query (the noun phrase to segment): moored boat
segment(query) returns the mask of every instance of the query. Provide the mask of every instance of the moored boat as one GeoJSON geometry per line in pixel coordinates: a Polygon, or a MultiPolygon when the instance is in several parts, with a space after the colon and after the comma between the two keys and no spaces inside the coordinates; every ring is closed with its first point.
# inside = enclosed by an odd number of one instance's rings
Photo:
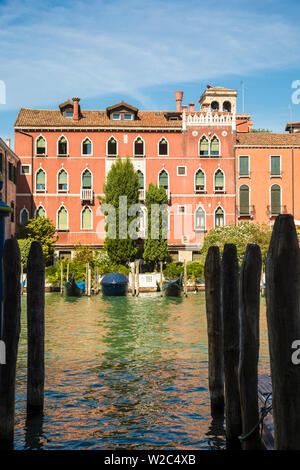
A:
{"type": "Polygon", "coordinates": [[[67,296],[74,297],[78,297],[82,295],[85,291],[85,281],[80,282],[80,283],[75,281],[74,274],[73,274],[69,280],[65,283],[65,291],[67,296]]]}
{"type": "Polygon", "coordinates": [[[164,281],[163,284],[163,291],[166,296],[171,297],[176,297],[180,296],[182,288],[182,275],[180,275],[180,277],[172,281],[164,281]]]}
{"type": "Polygon", "coordinates": [[[101,283],[102,292],[104,296],[126,296],[128,291],[128,278],[124,275],[120,273],[109,273],[102,278],[101,283]]]}

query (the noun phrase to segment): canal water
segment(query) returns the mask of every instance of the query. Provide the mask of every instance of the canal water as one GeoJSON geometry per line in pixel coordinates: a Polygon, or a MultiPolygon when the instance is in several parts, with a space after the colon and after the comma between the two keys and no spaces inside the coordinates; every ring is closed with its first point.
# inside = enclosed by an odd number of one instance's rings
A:
{"type": "MultiPolygon", "coordinates": [[[[45,363],[46,371],[44,416],[26,421],[26,364],[27,358],[26,335],[26,296],[22,296],[22,324],[17,369],[15,449],[223,449],[225,444],[223,423],[211,420],[208,387],[206,322],[204,293],[189,294],[188,298],[174,299],[161,297],[157,294],[141,294],[138,298],[128,297],[119,298],[85,297],[68,300],[55,293],[46,294],[46,348],[45,363]]],[[[268,370],[268,350],[264,299],[261,308],[261,341],[259,371],[264,372],[268,370]]]]}

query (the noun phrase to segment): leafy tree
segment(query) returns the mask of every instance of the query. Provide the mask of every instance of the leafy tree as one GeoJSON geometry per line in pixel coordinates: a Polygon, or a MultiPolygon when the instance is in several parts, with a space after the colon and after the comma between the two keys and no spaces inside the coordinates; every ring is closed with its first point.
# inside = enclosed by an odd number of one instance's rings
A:
{"type": "Polygon", "coordinates": [[[21,262],[23,266],[26,266],[27,264],[27,259],[28,257],[31,244],[31,241],[28,239],[18,239],[18,242],[21,254],[21,262]]]}
{"type": "Polygon", "coordinates": [[[244,221],[246,222],[241,222],[237,225],[227,225],[211,229],[205,237],[202,251],[203,256],[205,257],[210,246],[214,245],[219,246],[222,254],[224,245],[227,243],[232,243],[236,245],[239,262],[241,265],[245,250],[248,243],[255,243],[259,245],[261,249],[263,262],[265,266],[265,262],[269,245],[272,231],[270,227],[265,224],[255,224],[244,221]]]}
{"type": "Polygon", "coordinates": [[[53,249],[52,245],[56,242],[58,238],[55,234],[56,230],[51,218],[37,217],[37,219],[30,219],[27,225],[20,227],[16,234],[16,237],[22,239],[26,238],[29,242],[36,241],[41,242],[44,255],[46,263],[51,262],[53,253],[53,249]]]}
{"type": "Polygon", "coordinates": [[[156,264],[160,261],[165,261],[169,260],[168,247],[167,239],[163,238],[163,229],[162,231],[163,215],[160,211],[159,218],[157,218],[156,227],[152,227],[155,223],[154,219],[152,216],[153,205],[166,205],[168,201],[167,195],[165,189],[162,187],[158,187],[150,182],[148,190],[146,193],[146,197],[145,201],[148,215],[147,230],[147,237],[145,241],[143,258],[147,261],[156,264]],[[158,239],[152,238],[151,228],[155,228],[158,233],[158,239]]]}
{"type": "MultiPolygon", "coordinates": [[[[193,282],[202,282],[204,279],[204,263],[193,261],[195,262],[187,262],[187,278],[195,281],[193,282]]],[[[177,279],[180,275],[184,273],[184,268],[183,264],[175,263],[168,263],[163,272],[166,279],[177,279]]]]}
{"type": "Polygon", "coordinates": [[[272,131],[268,129],[263,128],[260,128],[256,129],[252,129],[252,132],[257,133],[271,133],[272,131]]]}
{"type": "Polygon", "coordinates": [[[94,264],[93,262],[94,258],[94,253],[92,249],[87,245],[83,245],[82,246],[80,242],[75,247],[75,252],[73,258],[74,261],[79,261],[77,262],[85,264],[87,263],[94,264]]]}
{"type": "Polygon", "coordinates": [[[137,252],[136,241],[129,236],[128,229],[130,224],[137,216],[126,216],[127,227],[125,235],[126,238],[120,238],[119,228],[120,224],[119,196],[127,196],[127,209],[134,204],[138,204],[139,177],[128,157],[124,162],[119,157],[112,166],[107,176],[107,181],[104,187],[104,193],[105,195],[104,202],[113,206],[116,212],[116,229],[115,238],[111,238],[108,232],[110,223],[112,223],[111,214],[107,213],[107,223],[105,228],[107,233],[104,245],[104,248],[107,252],[112,263],[117,264],[122,264],[127,265],[129,261],[134,260],[137,252]]]}

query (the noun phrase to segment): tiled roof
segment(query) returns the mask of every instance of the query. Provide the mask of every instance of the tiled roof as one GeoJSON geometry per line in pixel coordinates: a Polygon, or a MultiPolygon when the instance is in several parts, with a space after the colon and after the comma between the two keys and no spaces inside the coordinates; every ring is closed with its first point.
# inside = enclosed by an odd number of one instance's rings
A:
{"type": "Polygon", "coordinates": [[[282,146],[290,146],[294,145],[296,146],[300,146],[300,133],[284,134],[286,133],[261,133],[252,132],[248,133],[237,133],[237,146],[250,146],[248,147],[257,146],[263,147],[266,146],[275,146],[273,147],[282,146]]]}
{"type": "Polygon", "coordinates": [[[91,110],[81,110],[81,117],[79,121],[63,116],[59,110],[38,110],[23,108],[21,109],[15,123],[15,127],[73,127],[77,128],[86,127],[118,127],[125,128],[136,127],[181,127],[181,121],[168,121],[165,116],[163,111],[139,111],[137,115],[137,120],[128,121],[120,120],[111,120],[109,119],[105,110],[101,111],[91,110]]]}

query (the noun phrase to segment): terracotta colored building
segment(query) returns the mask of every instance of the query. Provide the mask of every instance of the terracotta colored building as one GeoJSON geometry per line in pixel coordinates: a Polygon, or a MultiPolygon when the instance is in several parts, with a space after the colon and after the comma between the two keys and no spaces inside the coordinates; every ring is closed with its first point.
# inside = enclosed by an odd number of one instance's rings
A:
{"type": "Polygon", "coordinates": [[[16,223],[16,188],[19,159],[10,147],[10,139],[7,139],[5,143],[0,137],[0,171],[2,174],[3,179],[2,200],[9,206],[13,209],[13,213],[5,219],[5,238],[9,238],[15,233],[16,223]]]}
{"type": "MultiPolygon", "coordinates": [[[[130,157],[140,177],[140,201],[144,202],[145,192],[151,182],[165,187],[169,203],[169,250],[175,260],[196,259],[206,231],[216,226],[236,222],[235,163],[234,146],[236,142],[236,133],[248,133],[253,128],[249,115],[236,114],[236,90],[208,86],[200,97],[198,111],[193,103],[182,105],[183,92],[175,92],[174,111],[142,111],[122,101],[103,110],[81,110],[78,97],[60,104],[57,110],[47,110],[21,109],[15,124],[15,150],[21,161],[17,197],[17,220],[24,224],[30,217],[47,216],[55,222],[59,236],[55,252],[60,256],[69,256],[77,242],[88,244],[96,249],[101,249],[105,238],[104,219],[97,196],[103,196],[103,185],[108,172],[118,155],[122,158],[130,157]]],[[[145,223],[146,211],[142,208],[140,236],[143,237],[143,227],[145,223]]]]}

